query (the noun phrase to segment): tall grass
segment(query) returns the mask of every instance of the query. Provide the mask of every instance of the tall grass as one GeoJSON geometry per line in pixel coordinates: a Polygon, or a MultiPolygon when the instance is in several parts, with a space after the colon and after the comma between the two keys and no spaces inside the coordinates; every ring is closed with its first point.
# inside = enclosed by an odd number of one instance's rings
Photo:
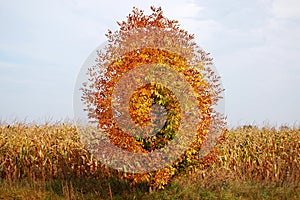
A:
{"type": "Polygon", "coordinates": [[[265,127],[261,129],[254,127],[242,127],[229,131],[225,142],[218,147],[219,160],[217,166],[229,172],[231,172],[234,177],[243,180],[252,180],[262,182],[272,182],[280,184],[295,182],[299,182],[300,178],[300,128],[294,129],[283,127],[278,130],[274,128],[269,128],[265,127]]]}
{"type": "Polygon", "coordinates": [[[100,167],[100,164],[84,149],[82,144],[81,144],[74,126],[62,125],[27,126],[23,124],[17,124],[13,126],[0,126],[0,175],[3,179],[12,180],[25,178],[49,180],[58,178],[61,179],[66,179],[74,177],[88,176],[92,174],[95,174],[100,167]]]}
{"type": "MultiPolygon", "coordinates": [[[[132,185],[120,179],[120,174],[102,165],[86,150],[80,141],[75,126],[63,124],[51,125],[47,124],[39,126],[35,125],[27,125],[19,123],[14,125],[0,125],[0,189],[0,199],[8,197],[2,195],[11,193],[12,196],[17,195],[24,190],[29,190],[37,196],[32,198],[43,198],[92,199],[96,198],[105,199],[127,198],[132,199],[136,198],[157,199],[217,199],[221,197],[225,199],[234,199],[240,197],[251,199],[251,195],[258,198],[277,198],[295,199],[300,198],[300,128],[290,128],[284,127],[278,130],[274,128],[241,127],[231,130],[226,133],[222,142],[216,146],[212,153],[203,158],[195,173],[191,174],[183,173],[176,177],[166,189],[150,193],[149,194],[147,184],[132,185]]],[[[28,193],[23,192],[25,198],[28,193]]]]}

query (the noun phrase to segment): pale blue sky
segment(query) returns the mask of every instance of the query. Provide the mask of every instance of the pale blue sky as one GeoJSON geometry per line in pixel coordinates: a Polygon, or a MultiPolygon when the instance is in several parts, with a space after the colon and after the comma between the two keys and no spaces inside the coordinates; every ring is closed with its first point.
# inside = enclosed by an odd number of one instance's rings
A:
{"type": "Polygon", "coordinates": [[[76,79],[82,64],[92,51],[105,40],[106,29],[117,30],[116,21],[122,21],[131,11],[133,6],[144,9],[146,13],[150,13],[149,5],[162,6],[166,17],[179,20],[183,28],[195,34],[196,42],[205,50],[211,53],[215,60],[215,65],[222,78],[226,96],[225,112],[230,126],[255,123],[260,125],[267,122],[278,125],[300,123],[300,60],[300,0],[230,0],[226,1],[216,0],[177,0],[173,1],[165,0],[156,1],[126,0],[119,1],[113,0],[87,0],[77,1],[66,0],[32,1],[0,0],[0,115],[1,120],[10,121],[14,119],[32,121],[44,121],[50,118],[54,120],[60,120],[73,117],[73,92],[76,79]]]}

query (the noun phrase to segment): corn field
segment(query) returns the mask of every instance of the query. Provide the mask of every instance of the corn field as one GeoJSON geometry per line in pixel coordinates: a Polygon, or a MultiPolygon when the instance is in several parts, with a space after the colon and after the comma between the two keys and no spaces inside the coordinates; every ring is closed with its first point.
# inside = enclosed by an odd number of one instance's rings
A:
{"type": "Polygon", "coordinates": [[[58,179],[67,179],[75,177],[95,175],[101,167],[99,163],[84,149],[80,141],[74,126],[61,125],[57,126],[53,125],[35,126],[27,126],[22,124],[18,124],[13,126],[1,126],[0,131],[0,175],[3,179],[12,180],[25,178],[29,178],[34,180],[39,179],[45,180],[58,179]]]}
{"type": "MultiPolygon", "coordinates": [[[[120,176],[120,175],[102,165],[85,149],[80,140],[75,126],[62,124],[54,125],[26,125],[21,123],[13,125],[0,125],[0,176],[2,180],[7,181],[19,180],[26,178],[32,180],[69,180],[73,178],[92,177],[99,180],[111,176],[120,176]]],[[[283,127],[278,130],[274,128],[260,128],[248,126],[250,127],[242,127],[231,130],[225,133],[224,138],[208,156],[204,157],[201,163],[198,167],[198,171],[202,178],[207,177],[208,169],[213,169],[216,174],[229,176],[233,179],[258,181],[259,182],[271,182],[283,184],[293,183],[300,184],[300,128],[291,128],[283,127]]]]}
{"type": "Polygon", "coordinates": [[[286,128],[288,127],[281,127],[278,131],[274,128],[268,128],[264,127],[260,129],[256,127],[248,126],[244,126],[228,132],[225,141],[217,147],[218,155],[218,167],[230,172],[235,178],[245,180],[251,180],[261,182],[288,183],[300,183],[300,128],[296,129],[286,128]]]}

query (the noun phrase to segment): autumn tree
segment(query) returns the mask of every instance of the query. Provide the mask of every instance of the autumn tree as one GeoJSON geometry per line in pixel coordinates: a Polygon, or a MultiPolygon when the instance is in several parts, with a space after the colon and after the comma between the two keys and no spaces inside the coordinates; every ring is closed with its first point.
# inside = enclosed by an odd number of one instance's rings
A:
{"type": "Polygon", "coordinates": [[[99,136],[87,139],[91,142],[87,146],[100,161],[120,171],[123,178],[131,180],[135,183],[146,181],[152,186],[160,188],[167,184],[170,179],[181,171],[195,168],[200,159],[199,152],[207,136],[224,131],[225,123],[223,115],[214,109],[222,97],[222,89],[219,78],[213,69],[212,58],[195,43],[193,35],[182,29],[176,20],[170,20],[164,16],[161,8],[151,7],[152,15],[146,15],[143,11],[136,8],[127,17],[127,21],[117,22],[120,30],[114,31],[108,30],[106,36],[108,41],[104,49],[98,52],[97,64],[90,67],[88,73],[89,81],[82,86],[82,99],[85,103],[88,116],[92,123],[96,122],[99,136]]]}

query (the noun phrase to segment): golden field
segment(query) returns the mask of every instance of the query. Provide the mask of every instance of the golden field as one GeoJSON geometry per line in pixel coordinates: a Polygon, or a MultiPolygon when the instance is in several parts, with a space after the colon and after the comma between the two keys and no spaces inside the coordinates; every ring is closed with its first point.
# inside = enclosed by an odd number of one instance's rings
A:
{"type": "Polygon", "coordinates": [[[300,199],[300,127],[282,127],[278,129],[270,127],[258,128],[254,126],[246,126],[228,130],[212,152],[202,159],[197,167],[190,171],[185,171],[174,177],[163,190],[157,190],[149,187],[147,183],[134,184],[121,177],[125,175],[102,166],[83,146],[80,140],[75,126],[61,123],[38,125],[28,125],[19,123],[12,125],[0,125],[0,199],[300,199]]]}

